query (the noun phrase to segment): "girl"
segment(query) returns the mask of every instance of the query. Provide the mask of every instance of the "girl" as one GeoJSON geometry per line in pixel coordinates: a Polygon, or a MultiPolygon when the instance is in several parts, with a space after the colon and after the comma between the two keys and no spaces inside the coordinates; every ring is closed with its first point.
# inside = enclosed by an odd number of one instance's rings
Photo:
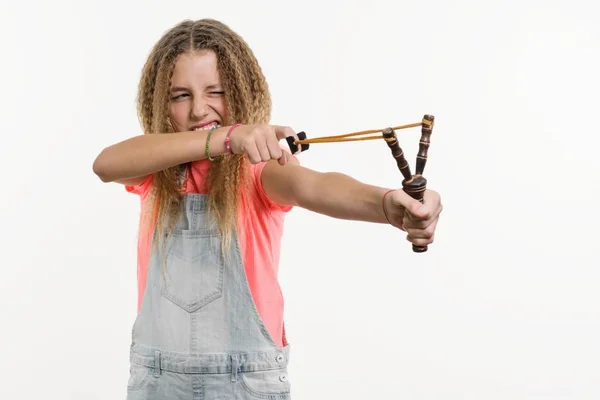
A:
{"type": "Polygon", "coordinates": [[[283,322],[283,301],[277,278],[280,245],[285,214],[296,205],[331,217],[390,224],[407,232],[409,241],[418,245],[430,244],[442,208],[439,195],[429,190],[422,205],[403,192],[367,185],[339,173],[319,173],[300,166],[296,157],[281,147],[279,140],[297,134],[289,127],[269,125],[271,104],[267,83],[251,50],[242,38],[221,22],[206,20],[181,22],[165,34],[154,47],[143,69],[138,94],[138,111],[145,133],[104,149],[95,160],[93,169],[102,181],[123,183],[127,191],[140,195],[142,209],[138,247],[138,314],[133,327],[127,399],[289,399],[290,388],[287,373],[289,350],[283,322]]]}

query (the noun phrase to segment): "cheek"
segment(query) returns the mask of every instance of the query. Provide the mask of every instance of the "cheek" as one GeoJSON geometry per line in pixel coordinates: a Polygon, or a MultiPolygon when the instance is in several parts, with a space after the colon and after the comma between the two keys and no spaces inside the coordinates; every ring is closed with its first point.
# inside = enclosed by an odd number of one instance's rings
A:
{"type": "Polygon", "coordinates": [[[188,126],[187,116],[189,115],[185,102],[178,103],[174,103],[170,105],[170,116],[173,123],[174,127],[177,131],[184,129],[188,126]]]}
{"type": "Polygon", "coordinates": [[[215,100],[212,106],[212,107],[219,115],[223,120],[223,122],[225,122],[229,119],[229,115],[227,109],[225,100],[224,96],[220,98],[215,100]]]}

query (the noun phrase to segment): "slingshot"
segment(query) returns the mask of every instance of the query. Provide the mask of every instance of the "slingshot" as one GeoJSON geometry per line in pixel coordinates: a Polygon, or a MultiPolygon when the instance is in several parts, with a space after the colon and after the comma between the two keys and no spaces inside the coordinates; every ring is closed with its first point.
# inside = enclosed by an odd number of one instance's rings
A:
{"type": "MultiPolygon", "coordinates": [[[[297,134],[299,140],[295,140],[292,136],[286,139],[293,155],[297,153],[299,144],[301,152],[308,150],[311,143],[328,143],[384,139],[390,149],[398,167],[404,178],[402,182],[403,190],[413,198],[422,203],[427,184],[427,180],[423,177],[423,173],[426,163],[428,150],[430,143],[430,138],[434,124],[434,115],[425,114],[421,122],[411,124],[357,132],[333,136],[329,136],[307,139],[304,131],[297,134]],[[404,151],[400,148],[395,131],[415,127],[421,127],[421,137],[419,143],[419,150],[416,159],[415,175],[412,174],[408,163],[404,156],[404,151]]],[[[413,251],[418,253],[427,252],[428,246],[419,246],[413,245],[413,251]]]]}

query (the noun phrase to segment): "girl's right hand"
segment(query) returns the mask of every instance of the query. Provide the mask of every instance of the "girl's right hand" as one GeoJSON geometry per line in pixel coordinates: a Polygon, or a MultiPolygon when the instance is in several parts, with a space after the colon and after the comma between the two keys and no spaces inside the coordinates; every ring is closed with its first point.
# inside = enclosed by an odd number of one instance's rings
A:
{"type": "Polygon", "coordinates": [[[231,151],[235,154],[247,153],[249,159],[252,164],[256,164],[272,160],[278,160],[280,165],[286,164],[289,153],[283,150],[280,145],[279,141],[291,136],[298,140],[296,132],[290,127],[271,125],[242,125],[235,128],[230,135],[230,141],[231,151]]]}

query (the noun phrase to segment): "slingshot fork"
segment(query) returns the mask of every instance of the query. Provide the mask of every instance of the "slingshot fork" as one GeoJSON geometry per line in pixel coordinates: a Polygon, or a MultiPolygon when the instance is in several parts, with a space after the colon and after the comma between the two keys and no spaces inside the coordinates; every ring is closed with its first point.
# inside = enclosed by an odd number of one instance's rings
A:
{"type": "MultiPolygon", "coordinates": [[[[403,176],[402,186],[404,191],[413,198],[423,203],[424,194],[426,190],[427,181],[423,174],[427,160],[430,141],[435,119],[433,115],[425,114],[421,122],[380,129],[368,130],[345,134],[307,139],[305,132],[298,132],[298,141],[291,137],[286,138],[292,154],[296,154],[300,144],[300,150],[304,151],[308,150],[311,143],[327,143],[372,140],[383,139],[387,144],[396,162],[398,168],[403,176]],[[413,175],[398,141],[396,130],[405,129],[416,127],[421,127],[421,137],[419,143],[419,149],[416,159],[415,175],[413,175]]],[[[419,253],[426,252],[429,246],[418,246],[413,244],[413,251],[419,253]]]]}

